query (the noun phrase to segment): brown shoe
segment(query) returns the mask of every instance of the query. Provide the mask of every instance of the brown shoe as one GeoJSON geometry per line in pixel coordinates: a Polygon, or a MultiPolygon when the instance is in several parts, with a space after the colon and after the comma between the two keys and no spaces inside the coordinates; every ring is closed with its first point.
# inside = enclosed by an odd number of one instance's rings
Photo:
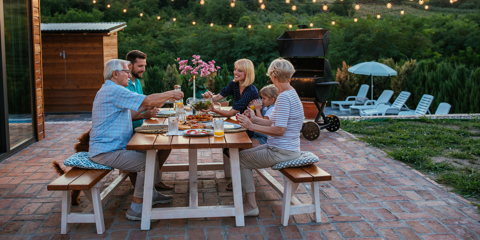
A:
{"type": "Polygon", "coordinates": [[[233,191],[233,186],[231,181],[226,187],[226,191],[233,191]]]}
{"type": "Polygon", "coordinates": [[[155,187],[158,190],[171,190],[175,188],[172,186],[167,185],[162,182],[160,182],[156,184],[155,187]]]}

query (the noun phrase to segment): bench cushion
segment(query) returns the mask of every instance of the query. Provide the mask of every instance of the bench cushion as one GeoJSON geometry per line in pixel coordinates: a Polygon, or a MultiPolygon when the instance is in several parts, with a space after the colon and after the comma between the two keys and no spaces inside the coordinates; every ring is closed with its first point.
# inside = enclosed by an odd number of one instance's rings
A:
{"type": "Polygon", "coordinates": [[[82,168],[85,169],[92,169],[109,170],[113,170],[113,168],[96,163],[90,160],[88,156],[88,152],[77,152],[65,160],[64,163],[65,166],[82,168]]]}
{"type": "Polygon", "coordinates": [[[300,157],[296,159],[286,161],[282,162],[276,164],[271,167],[274,170],[278,170],[286,168],[294,167],[298,167],[310,165],[315,163],[319,161],[319,159],[316,155],[311,152],[306,151],[302,151],[300,157]]]}

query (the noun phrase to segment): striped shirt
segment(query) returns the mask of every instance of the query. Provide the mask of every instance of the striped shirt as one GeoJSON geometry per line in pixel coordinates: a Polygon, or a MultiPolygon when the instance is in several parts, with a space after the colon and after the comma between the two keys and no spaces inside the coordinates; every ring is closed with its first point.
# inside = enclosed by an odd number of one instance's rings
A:
{"type": "Polygon", "coordinates": [[[127,144],[133,136],[131,115],[130,110],[138,111],[139,108],[146,96],[135,93],[109,80],[107,80],[98,91],[93,104],[92,113],[92,129],[90,133],[89,151],[88,155],[90,158],[102,153],[115,152],[113,151],[125,149],[127,144]]]}
{"type": "Polygon", "coordinates": [[[281,149],[300,152],[300,133],[302,126],[304,117],[303,106],[295,89],[291,89],[283,92],[279,94],[277,100],[276,100],[274,109],[270,117],[272,124],[271,126],[282,127],[286,128],[283,136],[268,136],[267,144],[281,149]]]}

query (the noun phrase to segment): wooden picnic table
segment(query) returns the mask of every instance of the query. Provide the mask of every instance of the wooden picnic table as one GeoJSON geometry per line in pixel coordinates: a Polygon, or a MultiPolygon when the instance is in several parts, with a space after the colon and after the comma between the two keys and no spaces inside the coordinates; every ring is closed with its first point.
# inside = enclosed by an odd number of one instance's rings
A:
{"type": "MultiPolygon", "coordinates": [[[[244,218],[242,194],[239,159],[239,148],[251,148],[252,143],[246,132],[239,132],[237,133],[227,133],[222,137],[207,136],[199,137],[173,136],[167,136],[164,134],[150,134],[136,133],[127,145],[127,150],[147,150],[146,158],[143,206],[141,225],[142,230],[150,230],[150,220],[157,219],[194,218],[235,216],[236,226],[245,226],[244,218]],[[171,164],[165,165],[161,170],[165,172],[174,171],[189,171],[189,207],[152,208],[152,197],[154,185],[154,171],[156,162],[156,150],[189,149],[189,164],[171,164]],[[198,206],[198,188],[197,171],[204,171],[207,170],[231,170],[233,190],[234,205],[210,206],[198,206]],[[197,150],[203,148],[229,148],[230,158],[230,164],[226,163],[197,163],[197,150]]],[[[145,120],[145,124],[153,124],[166,122],[163,118],[145,120]]]]}

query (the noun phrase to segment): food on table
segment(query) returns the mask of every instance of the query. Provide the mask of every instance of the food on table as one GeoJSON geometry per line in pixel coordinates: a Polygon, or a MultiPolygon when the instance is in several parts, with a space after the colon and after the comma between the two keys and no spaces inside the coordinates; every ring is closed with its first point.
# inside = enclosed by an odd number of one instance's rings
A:
{"type": "Polygon", "coordinates": [[[209,114],[205,113],[199,113],[195,115],[189,115],[187,116],[187,120],[206,121],[211,121],[213,118],[213,116],[209,114]]]}
{"type": "Polygon", "coordinates": [[[193,130],[188,130],[186,133],[186,134],[191,135],[209,135],[210,133],[209,131],[205,130],[201,129],[203,130],[197,129],[191,129],[193,130]]]}
{"type": "Polygon", "coordinates": [[[179,124],[179,130],[197,129],[201,129],[206,127],[206,124],[203,123],[199,123],[195,120],[188,120],[186,121],[181,121],[179,124]]]}
{"type": "Polygon", "coordinates": [[[191,103],[191,106],[197,111],[205,110],[209,109],[212,103],[212,100],[210,99],[206,99],[204,100],[198,100],[195,102],[191,103]]]}

